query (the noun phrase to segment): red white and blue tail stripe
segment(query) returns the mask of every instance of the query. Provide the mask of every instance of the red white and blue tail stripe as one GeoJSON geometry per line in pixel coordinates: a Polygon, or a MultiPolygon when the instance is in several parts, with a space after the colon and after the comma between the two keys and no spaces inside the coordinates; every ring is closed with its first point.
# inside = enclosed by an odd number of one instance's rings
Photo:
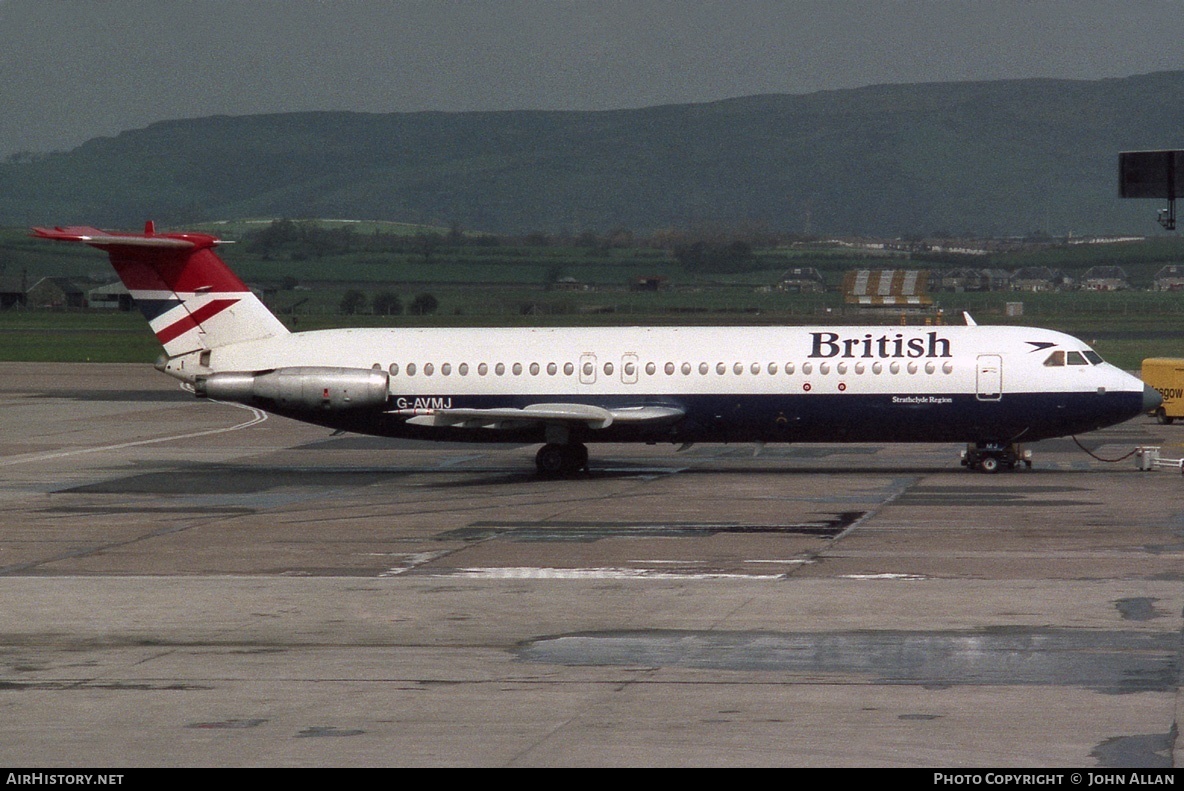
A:
{"type": "Polygon", "coordinates": [[[143,234],[109,232],[90,227],[34,228],[33,233],[40,238],[83,243],[107,251],[113,266],[152,328],[169,357],[241,342],[285,335],[289,332],[212,250],[221,241],[211,235],[196,233],[156,234],[153,224],[148,222],[143,234]]]}

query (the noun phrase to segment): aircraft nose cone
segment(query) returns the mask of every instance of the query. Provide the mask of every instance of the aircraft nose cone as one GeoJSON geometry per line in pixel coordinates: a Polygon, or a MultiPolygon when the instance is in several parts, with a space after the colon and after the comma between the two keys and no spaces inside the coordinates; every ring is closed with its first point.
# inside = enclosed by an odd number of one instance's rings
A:
{"type": "Polygon", "coordinates": [[[1159,407],[1162,403],[1162,395],[1156,390],[1145,383],[1143,394],[1143,411],[1149,412],[1159,407]]]}

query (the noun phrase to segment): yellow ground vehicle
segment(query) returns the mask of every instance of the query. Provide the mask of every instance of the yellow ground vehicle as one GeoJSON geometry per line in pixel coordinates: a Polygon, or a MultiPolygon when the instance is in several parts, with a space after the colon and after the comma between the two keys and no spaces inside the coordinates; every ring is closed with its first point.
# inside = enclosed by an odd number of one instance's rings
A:
{"type": "Polygon", "coordinates": [[[1176,358],[1147,358],[1142,363],[1142,380],[1161,394],[1163,402],[1153,413],[1161,424],[1170,424],[1177,418],[1184,418],[1184,359],[1176,358]]]}

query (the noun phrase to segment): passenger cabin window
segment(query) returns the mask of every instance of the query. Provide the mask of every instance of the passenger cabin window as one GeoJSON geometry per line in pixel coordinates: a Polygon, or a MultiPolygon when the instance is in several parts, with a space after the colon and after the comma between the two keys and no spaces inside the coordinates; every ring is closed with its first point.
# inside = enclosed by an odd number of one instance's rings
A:
{"type": "Polygon", "coordinates": [[[389,371],[390,375],[394,376],[398,375],[399,371],[399,365],[396,363],[392,363],[389,367],[389,371]]]}
{"type": "Polygon", "coordinates": [[[1072,351],[1067,354],[1067,361],[1069,365],[1087,365],[1089,364],[1081,352],[1072,351]]]}
{"type": "Polygon", "coordinates": [[[1059,367],[1065,365],[1065,352],[1061,350],[1057,350],[1052,352],[1043,364],[1047,367],[1059,367]]]}
{"type": "Polygon", "coordinates": [[[416,372],[416,366],[413,362],[406,365],[406,372],[408,376],[414,376],[416,372]]]}

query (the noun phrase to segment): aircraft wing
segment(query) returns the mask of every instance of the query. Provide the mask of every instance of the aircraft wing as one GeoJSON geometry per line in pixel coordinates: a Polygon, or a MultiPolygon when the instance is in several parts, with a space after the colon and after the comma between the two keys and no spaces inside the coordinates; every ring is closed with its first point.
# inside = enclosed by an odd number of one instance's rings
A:
{"type": "Polygon", "coordinates": [[[414,409],[392,410],[389,414],[408,415],[406,422],[413,425],[447,427],[503,429],[521,428],[530,424],[547,423],[582,423],[593,429],[603,429],[615,423],[658,423],[673,422],[684,416],[685,410],[676,407],[656,406],[609,408],[583,404],[544,404],[531,405],[521,408],[462,409],[414,409]]]}

